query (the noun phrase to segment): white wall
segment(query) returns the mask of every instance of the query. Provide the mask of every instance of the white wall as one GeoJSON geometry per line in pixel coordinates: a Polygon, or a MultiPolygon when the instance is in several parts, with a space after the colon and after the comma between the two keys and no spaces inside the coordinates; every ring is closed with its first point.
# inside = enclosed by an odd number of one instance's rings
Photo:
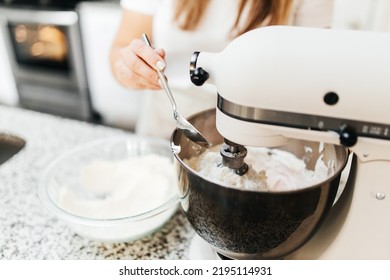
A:
{"type": "Polygon", "coordinates": [[[373,21],[371,28],[371,30],[387,32],[390,32],[390,1],[388,0],[374,0],[375,4],[375,8],[372,15],[373,21]]]}
{"type": "Polygon", "coordinates": [[[335,0],[333,23],[333,28],[367,30],[386,32],[390,32],[390,0],[335,0]]]}

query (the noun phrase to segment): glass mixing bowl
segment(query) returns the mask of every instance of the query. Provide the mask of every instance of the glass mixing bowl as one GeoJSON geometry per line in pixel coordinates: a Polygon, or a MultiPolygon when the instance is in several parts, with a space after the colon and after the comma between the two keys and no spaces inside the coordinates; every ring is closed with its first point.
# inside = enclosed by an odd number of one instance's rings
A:
{"type": "Polygon", "coordinates": [[[51,213],[68,224],[75,232],[90,239],[111,242],[120,242],[133,240],[154,232],[164,225],[177,210],[178,200],[177,189],[174,176],[173,157],[169,141],[161,139],[136,136],[127,136],[101,139],[81,145],[67,152],[50,164],[44,172],[39,184],[39,196],[42,203],[51,213]]]}

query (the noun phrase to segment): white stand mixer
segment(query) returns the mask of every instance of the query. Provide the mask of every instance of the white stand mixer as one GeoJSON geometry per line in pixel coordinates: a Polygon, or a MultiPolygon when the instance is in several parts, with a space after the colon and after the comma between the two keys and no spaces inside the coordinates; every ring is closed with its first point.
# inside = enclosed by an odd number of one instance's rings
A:
{"type": "Polygon", "coordinates": [[[286,143],[288,138],[294,138],[343,145],[356,155],[356,172],[353,185],[347,188],[332,209],[323,225],[310,241],[287,257],[293,259],[390,259],[390,78],[390,35],[385,33],[278,26],[255,29],[235,39],[220,53],[195,52],[191,62],[191,80],[199,86],[205,82],[215,84],[219,94],[216,121],[217,129],[224,138],[240,145],[275,147],[286,143]]]}

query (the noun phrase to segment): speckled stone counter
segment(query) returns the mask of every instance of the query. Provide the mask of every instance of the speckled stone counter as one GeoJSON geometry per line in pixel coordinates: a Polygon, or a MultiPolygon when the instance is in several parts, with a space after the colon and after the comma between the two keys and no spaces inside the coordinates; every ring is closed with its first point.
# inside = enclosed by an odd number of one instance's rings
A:
{"type": "Polygon", "coordinates": [[[62,118],[54,116],[12,107],[0,106],[0,133],[7,133],[21,137],[26,141],[26,146],[17,154],[0,166],[0,259],[16,259],[31,260],[54,259],[165,259],[188,259],[188,248],[194,233],[188,222],[180,210],[170,219],[164,227],[157,232],[139,240],[127,243],[104,243],[87,239],[76,234],[63,222],[59,220],[43,208],[38,196],[37,189],[40,176],[49,163],[61,154],[79,144],[99,138],[110,136],[121,135],[129,133],[121,130],[62,118]]]}

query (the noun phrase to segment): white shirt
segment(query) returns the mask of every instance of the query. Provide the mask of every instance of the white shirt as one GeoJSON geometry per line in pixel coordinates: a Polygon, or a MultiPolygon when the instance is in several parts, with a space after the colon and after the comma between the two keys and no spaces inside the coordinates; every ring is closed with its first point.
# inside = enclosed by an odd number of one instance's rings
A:
{"type": "MultiPolygon", "coordinates": [[[[166,67],[165,72],[177,103],[178,111],[187,117],[193,114],[215,106],[216,100],[216,91],[210,84],[199,87],[192,85],[189,78],[189,66],[190,58],[194,51],[220,52],[232,39],[227,36],[236,19],[238,0],[211,0],[205,15],[195,31],[185,31],[178,28],[172,21],[174,0],[120,0],[123,8],[153,16],[153,23],[152,38],[154,47],[164,49],[166,53],[166,67]]],[[[138,133],[169,138],[175,127],[173,116],[169,101],[165,94],[153,91],[148,93],[137,127],[138,133]]],[[[332,19],[333,0],[294,0],[289,21],[290,25],[322,27],[329,27],[332,19]]]]}

